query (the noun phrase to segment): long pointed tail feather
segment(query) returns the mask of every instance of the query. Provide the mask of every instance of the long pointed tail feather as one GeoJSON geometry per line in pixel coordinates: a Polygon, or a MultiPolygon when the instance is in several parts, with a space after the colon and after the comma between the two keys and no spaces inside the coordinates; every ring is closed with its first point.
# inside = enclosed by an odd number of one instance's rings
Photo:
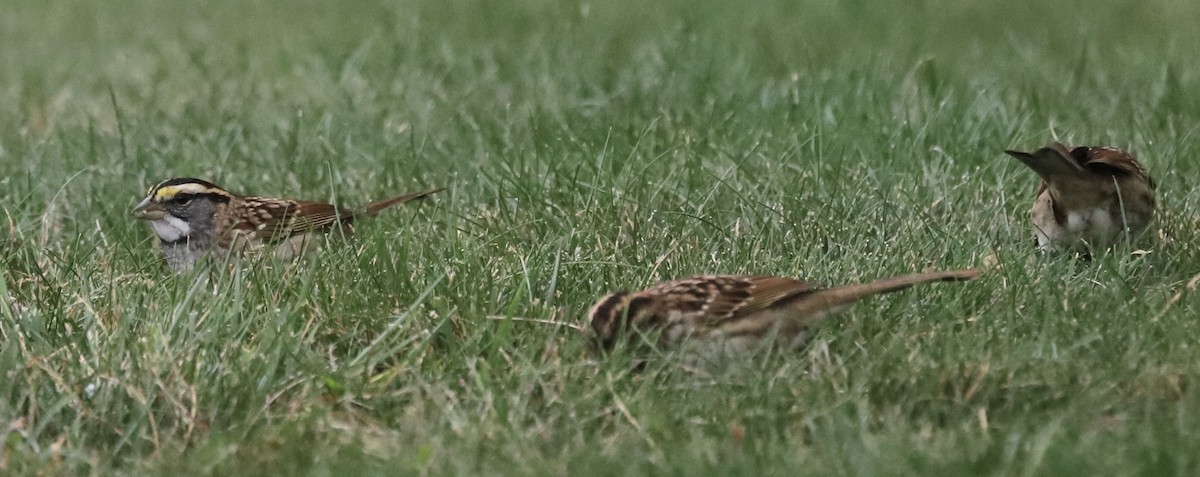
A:
{"type": "Polygon", "coordinates": [[[944,271],[913,274],[881,279],[868,283],[836,287],[818,291],[810,294],[808,299],[802,300],[796,304],[799,308],[810,309],[814,311],[832,309],[851,304],[871,295],[894,292],[917,284],[940,281],[964,281],[973,279],[980,275],[981,271],[977,269],[961,269],[963,270],[944,271]]]}
{"type": "Polygon", "coordinates": [[[411,201],[422,199],[432,194],[445,190],[444,186],[438,188],[419,192],[411,193],[371,202],[361,208],[361,212],[357,215],[366,216],[372,216],[384,209],[411,201]]]}
{"type": "Polygon", "coordinates": [[[1070,150],[1058,143],[1054,143],[1031,153],[1012,150],[1006,150],[1005,153],[1015,158],[1034,171],[1045,180],[1050,181],[1080,176],[1084,171],[1083,167],[1070,155],[1070,150]]]}

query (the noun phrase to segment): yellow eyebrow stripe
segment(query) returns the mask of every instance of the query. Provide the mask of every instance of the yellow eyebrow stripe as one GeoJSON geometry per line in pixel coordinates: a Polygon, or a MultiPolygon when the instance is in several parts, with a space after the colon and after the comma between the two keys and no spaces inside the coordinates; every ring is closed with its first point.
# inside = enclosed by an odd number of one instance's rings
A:
{"type": "Polygon", "coordinates": [[[159,189],[155,194],[155,199],[160,201],[165,200],[169,200],[180,192],[179,188],[174,186],[167,186],[159,189]]]}
{"type": "Polygon", "coordinates": [[[169,200],[180,194],[197,194],[212,193],[211,189],[199,184],[187,183],[178,185],[166,186],[158,189],[154,194],[155,200],[160,201],[169,200]]]}

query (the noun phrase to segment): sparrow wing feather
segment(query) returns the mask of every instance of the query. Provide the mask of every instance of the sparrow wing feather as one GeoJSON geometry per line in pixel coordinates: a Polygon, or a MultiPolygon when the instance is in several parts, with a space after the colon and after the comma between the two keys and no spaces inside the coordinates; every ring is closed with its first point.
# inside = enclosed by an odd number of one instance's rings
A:
{"type": "Polygon", "coordinates": [[[766,309],[812,290],[809,284],[790,278],[762,276],[699,276],[658,285],[646,290],[647,294],[669,295],[676,310],[686,313],[701,312],[700,320],[707,325],[713,326],[728,320],[735,320],[748,314],[766,309]]]}
{"type": "Polygon", "coordinates": [[[250,211],[242,220],[233,225],[235,229],[266,243],[273,243],[285,240],[295,235],[327,230],[335,225],[348,223],[354,216],[353,212],[325,203],[252,197],[245,197],[245,210],[250,211]]]}
{"type": "Polygon", "coordinates": [[[1117,149],[1105,147],[1082,147],[1075,150],[1084,149],[1088,159],[1086,165],[1089,169],[1103,169],[1114,170],[1142,178],[1150,182],[1152,189],[1156,186],[1149,177],[1145,170],[1135,157],[1128,153],[1117,149]]]}

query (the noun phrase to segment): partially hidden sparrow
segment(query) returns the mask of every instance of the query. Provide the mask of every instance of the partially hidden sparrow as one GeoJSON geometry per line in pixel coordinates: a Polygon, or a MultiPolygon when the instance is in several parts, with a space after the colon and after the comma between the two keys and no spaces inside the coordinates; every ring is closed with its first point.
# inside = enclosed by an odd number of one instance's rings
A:
{"type": "Polygon", "coordinates": [[[386,208],[425,197],[444,189],[440,188],[397,196],[372,202],[360,208],[345,208],[318,202],[236,195],[206,181],[192,178],[175,178],[163,181],[150,188],[146,196],[132,211],[134,217],[148,222],[158,237],[161,251],[168,267],[176,271],[185,271],[194,267],[199,260],[211,251],[240,253],[252,249],[268,249],[276,258],[287,259],[295,256],[317,237],[335,231],[350,233],[355,220],[373,215],[386,208]]]}
{"type": "Polygon", "coordinates": [[[1069,148],[1057,142],[1033,152],[1004,151],[1038,173],[1041,180],[1031,212],[1033,231],[1040,250],[1077,251],[1086,252],[1090,249],[1109,247],[1120,241],[1130,240],[1143,232],[1152,222],[1156,205],[1155,190],[1157,185],[1133,155],[1117,148],[1084,146],[1069,148]]]}
{"type": "Polygon", "coordinates": [[[690,358],[708,361],[743,356],[772,345],[794,350],[804,344],[813,328],[831,315],[870,295],[891,292],[926,282],[971,280],[979,275],[979,270],[965,269],[914,274],[882,279],[863,284],[825,288],[787,277],[718,275],[694,277],[661,283],[641,291],[612,293],[600,299],[588,312],[588,319],[601,347],[608,350],[625,340],[646,340],[663,351],[679,350],[690,358]]]}

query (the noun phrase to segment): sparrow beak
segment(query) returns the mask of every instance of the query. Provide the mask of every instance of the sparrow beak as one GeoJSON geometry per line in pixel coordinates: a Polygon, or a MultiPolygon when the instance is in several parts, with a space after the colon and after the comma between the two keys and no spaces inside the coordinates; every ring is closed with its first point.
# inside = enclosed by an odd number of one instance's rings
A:
{"type": "Polygon", "coordinates": [[[166,210],[159,204],[151,201],[149,197],[147,197],[140,202],[132,211],[132,215],[137,219],[150,221],[162,219],[166,214],[166,210]]]}

